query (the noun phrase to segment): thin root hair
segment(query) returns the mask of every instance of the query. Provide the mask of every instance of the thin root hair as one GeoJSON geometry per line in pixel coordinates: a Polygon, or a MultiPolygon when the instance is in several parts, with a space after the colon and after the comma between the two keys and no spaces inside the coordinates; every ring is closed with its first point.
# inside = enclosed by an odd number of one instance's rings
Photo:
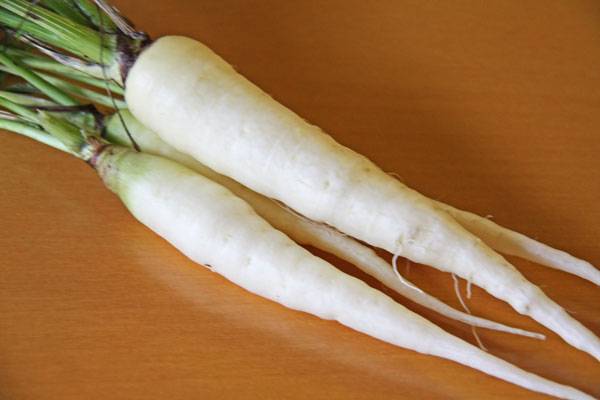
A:
{"type": "Polygon", "coordinates": [[[419,288],[414,285],[408,281],[399,273],[398,268],[397,262],[399,257],[399,254],[394,254],[392,260],[392,264],[393,270],[396,276],[400,281],[401,283],[410,288],[417,291],[418,292],[424,294],[424,292],[419,288]]]}
{"type": "MultiPolygon", "coordinates": [[[[471,311],[464,301],[460,293],[459,281],[456,275],[453,273],[451,274],[454,284],[454,290],[457,297],[461,305],[465,311],[470,315],[472,315],[471,311]]],[[[475,326],[471,325],[471,330],[474,337],[478,345],[482,350],[487,352],[488,350],[483,343],[477,331],[475,326]]],[[[469,292],[468,296],[470,296],[470,289],[467,289],[469,292]]],[[[470,279],[469,282],[470,285],[470,279]]]]}

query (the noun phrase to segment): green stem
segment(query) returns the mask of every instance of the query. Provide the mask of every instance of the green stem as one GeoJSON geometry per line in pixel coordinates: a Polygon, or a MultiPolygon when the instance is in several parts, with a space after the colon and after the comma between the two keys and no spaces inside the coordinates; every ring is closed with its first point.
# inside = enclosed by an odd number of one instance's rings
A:
{"type": "Polygon", "coordinates": [[[44,131],[31,125],[21,122],[0,118],[0,129],[13,132],[32,139],[54,148],[71,154],[59,140],[49,135],[44,131]]]}
{"type": "Polygon", "coordinates": [[[106,81],[99,77],[95,77],[84,72],[81,72],[77,69],[60,63],[50,58],[33,53],[30,51],[11,47],[6,47],[4,51],[7,55],[27,67],[37,70],[56,73],[57,75],[96,87],[104,90],[108,89],[112,92],[120,95],[124,95],[124,88],[112,81],[106,81]]]}
{"type": "MultiPolygon", "coordinates": [[[[18,72],[15,68],[15,63],[10,58],[2,59],[2,54],[0,51],[0,61],[7,65],[9,60],[13,62],[10,66],[0,67],[0,71],[4,71],[10,73],[23,77],[30,83],[59,104],[65,106],[79,105],[80,103],[73,99],[71,95],[111,108],[122,109],[128,108],[126,102],[105,94],[73,84],[63,79],[41,72],[34,73],[26,68],[21,66],[18,72]],[[36,77],[36,84],[31,80],[36,77]],[[24,75],[29,76],[26,79],[24,75]]],[[[97,86],[106,90],[106,81],[96,80],[97,86]]],[[[13,51],[13,55],[18,53],[13,51]]],[[[92,77],[88,80],[94,80],[92,77]]]]}
{"type": "Polygon", "coordinates": [[[40,76],[53,85],[58,88],[72,94],[73,95],[98,104],[111,108],[124,109],[128,107],[125,101],[119,99],[115,99],[108,96],[89,89],[84,88],[44,73],[39,73],[40,76]]]}
{"type": "MultiPolygon", "coordinates": [[[[38,89],[29,83],[25,82],[18,81],[18,82],[10,84],[3,87],[3,90],[8,92],[15,93],[30,95],[37,95],[42,94],[38,89]]],[[[0,65],[0,69],[5,70],[5,67],[1,66],[0,65]]]]}
{"type": "Polygon", "coordinates": [[[55,73],[63,77],[101,89],[105,90],[107,89],[116,94],[121,95],[125,93],[124,89],[113,81],[105,81],[101,79],[93,77],[77,71],[72,68],[53,61],[53,60],[34,57],[27,57],[19,60],[23,65],[37,70],[55,73]]]}
{"type": "MultiPolygon", "coordinates": [[[[56,101],[53,103],[43,99],[18,93],[13,93],[7,92],[3,99],[1,91],[0,94],[0,105],[15,113],[36,123],[41,123],[39,110],[45,107],[47,116],[53,116],[64,120],[74,125],[87,132],[97,132],[97,115],[93,110],[78,108],[71,99],[68,103],[56,101]],[[37,113],[32,111],[23,105],[28,105],[38,109],[37,113]],[[64,106],[59,109],[55,106],[64,106]],[[47,103],[50,103],[49,108],[47,103]]],[[[43,73],[40,73],[35,75],[44,82],[43,87],[37,87],[41,92],[49,96],[51,92],[59,90],[64,91],[93,102],[109,107],[119,109],[128,107],[123,100],[115,99],[111,97],[86,88],[81,87],[57,77],[43,73]]],[[[12,69],[7,67],[0,67],[0,70],[5,70],[13,74],[12,69]]],[[[68,143],[72,150],[76,143],[68,143]]],[[[56,121],[50,120],[52,123],[51,127],[56,125],[56,121]]],[[[23,72],[28,72],[27,68],[22,67],[23,72]]]]}
{"type": "Polygon", "coordinates": [[[9,72],[22,78],[43,92],[53,100],[62,105],[69,106],[78,105],[79,103],[66,93],[52,85],[32,71],[16,63],[4,53],[0,52],[0,62],[6,66],[9,72]]]}
{"type": "MultiPolygon", "coordinates": [[[[57,39],[55,35],[21,16],[15,14],[5,10],[0,13],[0,23],[5,27],[19,32],[28,34],[46,43],[55,43],[57,39]]],[[[0,7],[2,7],[1,3],[0,7]]]]}
{"type": "Polygon", "coordinates": [[[86,105],[82,106],[62,106],[46,99],[28,95],[3,91],[0,91],[0,105],[18,114],[17,118],[24,118],[28,117],[32,122],[39,123],[39,116],[38,112],[42,110],[56,117],[61,118],[84,130],[92,132],[96,132],[97,136],[102,134],[99,131],[99,114],[93,106],[86,105]],[[24,106],[28,111],[36,110],[36,114],[28,114],[24,117],[20,109],[15,107],[24,106]],[[6,104],[2,103],[2,98],[15,104],[6,104]]]}
{"type": "Polygon", "coordinates": [[[4,91],[0,90],[0,97],[17,104],[27,107],[47,107],[56,106],[56,103],[46,99],[35,96],[12,92],[8,91],[4,91]]]}
{"type": "Polygon", "coordinates": [[[8,11],[0,13],[0,23],[20,33],[28,34],[45,43],[68,51],[87,60],[90,60],[98,64],[102,64],[101,56],[111,64],[117,61],[116,41],[114,36],[109,36],[102,38],[100,33],[44,8],[36,5],[26,0],[0,0],[0,7],[8,11]]]}
{"type": "Polygon", "coordinates": [[[68,19],[79,24],[89,26],[90,22],[86,16],[82,14],[81,10],[71,1],[67,0],[43,0],[40,4],[68,19]]]}
{"type": "Polygon", "coordinates": [[[98,11],[98,7],[94,3],[93,1],[85,0],[74,0],[74,2],[83,14],[85,14],[90,21],[96,28],[100,28],[104,30],[104,32],[116,32],[117,28],[110,18],[103,13],[98,11]]]}
{"type": "Polygon", "coordinates": [[[70,152],[81,158],[84,158],[83,152],[84,152],[87,141],[93,135],[85,130],[80,128],[68,121],[62,118],[56,117],[49,112],[42,111],[38,111],[40,124],[44,129],[47,132],[55,138],[70,152]]]}
{"type": "Polygon", "coordinates": [[[4,97],[0,96],[0,106],[18,115],[28,121],[34,123],[38,123],[38,114],[30,109],[19,104],[15,103],[4,97]]]}

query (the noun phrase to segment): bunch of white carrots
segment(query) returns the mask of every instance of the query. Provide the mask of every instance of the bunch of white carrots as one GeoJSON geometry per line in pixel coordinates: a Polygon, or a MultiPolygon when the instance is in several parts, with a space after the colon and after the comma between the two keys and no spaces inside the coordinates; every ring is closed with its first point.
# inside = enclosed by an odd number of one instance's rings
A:
{"type": "Polygon", "coordinates": [[[250,291],[294,309],[330,319],[397,346],[450,359],[532,390],[564,398],[587,399],[591,396],[524,371],[449,334],[410,311],[381,292],[344,273],[298,245],[309,244],[345,259],[411,300],[470,325],[537,337],[542,336],[496,323],[455,310],[415,287],[398,273],[396,263],[399,256],[455,274],[479,286],[560,335],[567,342],[600,360],[600,340],[524,277],[496,251],[520,257],[565,271],[600,284],[600,272],[588,263],[502,227],[489,220],[428,199],[380,170],[373,162],[338,143],[260,90],[204,45],[189,38],[167,36],[153,42],[132,27],[105,1],[42,1],[36,4],[23,0],[0,0],[0,24],[13,35],[52,58],[5,46],[0,55],[3,70],[28,82],[0,91],[0,128],[23,134],[82,158],[95,168],[107,186],[120,197],[134,216],[191,258],[250,291]],[[392,267],[360,241],[394,254],[392,267]],[[86,104],[92,102],[120,110],[105,117],[86,104]],[[110,97],[72,82],[109,89],[110,97]]]}

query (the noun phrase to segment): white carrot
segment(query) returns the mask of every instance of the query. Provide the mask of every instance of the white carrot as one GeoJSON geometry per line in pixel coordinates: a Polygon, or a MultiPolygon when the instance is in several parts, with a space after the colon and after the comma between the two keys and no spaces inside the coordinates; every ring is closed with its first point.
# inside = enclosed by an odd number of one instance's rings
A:
{"type": "Polygon", "coordinates": [[[414,288],[414,284],[404,278],[402,283],[394,274],[388,263],[368,247],[330,227],[313,222],[279,206],[273,201],[248,189],[240,184],[211,170],[189,156],[179,152],[164,142],[153,132],[144,126],[131,115],[129,111],[123,110],[120,116],[114,115],[106,119],[105,137],[112,142],[127,146],[130,140],[124,128],[126,125],[133,138],[145,153],[157,155],[173,160],[197,172],[228,189],[251,205],[255,211],[277,229],[281,231],[300,244],[309,245],[329,253],[356,266],[364,272],[374,277],[388,287],[418,304],[433,310],[445,316],[473,326],[507,332],[544,340],[544,335],[511,327],[462,312],[451,307],[429,294],[414,288]]]}
{"type": "Polygon", "coordinates": [[[31,137],[48,133],[60,141],[60,148],[77,155],[96,170],[107,187],[115,193],[138,220],[164,238],[195,262],[205,265],[245,289],[291,308],[335,321],[388,343],[455,361],[532,390],[567,399],[592,399],[589,395],[570,387],[558,384],[520,369],[449,334],[425,319],[411,312],[381,292],[342,272],[298,245],[259,216],[250,206],[227,189],[183,166],[172,161],[107,144],[64,119],[56,117],[45,111],[27,108],[5,101],[1,105],[16,114],[4,113],[0,119],[0,127],[20,132],[33,124],[39,127],[26,133],[31,137]]]}
{"type": "Polygon", "coordinates": [[[237,73],[232,67],[201,43],[182,37],[164,37],[153,43],[140,55],[130,71],[126,83],[126,99],[132,113],[142,122],[178,150],[189,154],[211,168],[266,196],[279,200],[310,219],[328,224],[349,235],[390,252],[462,277],[483,288],[491,294],[508,302],[516,310],[535,319],[561,336],[573,346],[589,353],[600,360],[600,340],[544,294],[539,288],[526,280],[515,268],[428,199],[389,176],[366,158],[339,144],[315,126],[309,124],[237,73]]]}
{"type": "Polygon", "coordinates": [[[339,144],[317,127],[309,124],[240,75],[226,62],[201,43],[188,38],[167,36],[150,44],[146,35],[136,32],[103,1],[95,0],[112,18],[122,33],[118,38],[82,26],[22,0],[0,0],[0,7],[9,12],[0,12],[0,23],[12,29],[19,29],[29,41],[51,54],[54,50],[44,46],[44,42],[87,60],[83,62],[53,54],[59,60],[93,73],[93,68],[102,65],[102,75],[116,82],[126,82],[125,96],[132,113],[144,124],[160,135],[162,139],[180,151],[187,153],[214,170],[230,177],[259,193],[278,200],[310,219],[330,225],[351,236],[397,255],[453,273],[483,288],[491,294],[509,303],[518,312],[530,316],[558,334],[567,342],[600,360],[600,340],[526,279],[509,263],[430,200],[387,175],[366,158],[339,144]],[[23,18],[30,18],[27,24],[21,24],[23,18]]]}

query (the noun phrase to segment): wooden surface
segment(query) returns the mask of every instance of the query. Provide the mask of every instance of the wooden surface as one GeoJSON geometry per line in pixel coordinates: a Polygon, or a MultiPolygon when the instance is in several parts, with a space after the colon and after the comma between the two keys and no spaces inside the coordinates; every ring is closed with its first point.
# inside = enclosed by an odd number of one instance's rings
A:
{"type": "MultiPolygon", "coordinates": [[[[153,36],[178,32],[204,41],[264,89],[314,123],[319,124],[345,144],[369,156],[386,170],[398,172],[406,183],[428,195],[481,214],[492,214],[496,221],[600,265],[600,1],[476,1],[251,1],[115,0],[122,10],[153,36]]],[[[293,311],[253,296],[189,261],[131,217],[117,199],[103,187],[92,170],[79,161],[22,138],[0,134],[0,399],[373,399],[377,398],[478,399],[530,399],[545,398],[456,364],[393,347],[335,324],[293,311]]],[[[492,353],[533,372],[600,396],[600,365],[589,356],[573,349],[528,319],[515,314],[508,306],[475,289],[469,304],[476,314],[549,334],[546,343],[480,330],[481,338],[492,353]]],[[[600,289],[583,280],[513,258],[520,270],[595,332],[600,334],[600,289]]],[[[454,306],[458,306],[449,276],[413,264],[408,277],[454,306]]],[[[474,342],[469,328],[441,317],[400,298],[402,303],[470,342],[474,342]]],[[[348,265],[332,260],[344,270],[365,278],[348,265]]]]}

